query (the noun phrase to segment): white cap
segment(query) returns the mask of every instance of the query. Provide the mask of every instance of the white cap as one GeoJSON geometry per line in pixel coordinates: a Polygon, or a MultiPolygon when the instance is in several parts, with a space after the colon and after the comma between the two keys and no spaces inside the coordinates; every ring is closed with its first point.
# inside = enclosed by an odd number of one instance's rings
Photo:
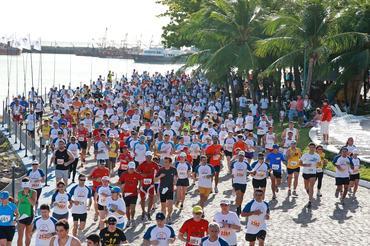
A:
{"type": "Polygon", "coordinates": [[[240,156],[245,156],[245,152],[243,151],[239,151],[238,154],[240,156]]]}
{"type": "Polygon", "coordinates": [[[358,149],[353,149],[352,154],[359,154],[359,153],[358,149]]]}
{"type": "Polygon", "coordinates": [[[22,188],[31,188],[31,185],[29,181],[25,182],[22,182],[21,185],[22,188]]]}
{"type": "Polygon", "coordinates": [[[178,117],[181,115],[179,113],[175,113],[175,116],[178,117]]]}
{"type": "Polygon", "coordinates": [[[187,156],[185,152],[181,152],[179,156],[182,157],[186,157],[187,156]]]}
{"type": "Polygon", "coordinates": [[[146,151],[145,154],[145,156],[152,156],[154,154],[150,151],[146,151]]]}
{"type": "Polygon", "coordinates": [[[135,170],[136,166],[135,162],[132,162],[132,161],[128,163],[128,168],[134,168],[135,170]]]}
{"type": "Polygon", "coordinates": [[[102,179],[104,181],[109,181],[111,179],[107,176],[103,176],[102,179]]]}
{"type": "Polygon", "coordinates": [[[230,205],[230,201],[225,199],[223,200],[222,201],[221,199],[220,204],[223,204],[230,205]]]}
{"type": "Polygon", "coordinates": [[[225,128],[225,124],[221,124],[221,128],[225,128]]]}

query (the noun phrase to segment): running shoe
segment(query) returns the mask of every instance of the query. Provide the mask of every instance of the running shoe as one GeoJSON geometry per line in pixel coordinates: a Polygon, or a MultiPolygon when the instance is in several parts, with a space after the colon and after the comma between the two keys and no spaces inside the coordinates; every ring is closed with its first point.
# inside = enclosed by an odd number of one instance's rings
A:
{"type": "Polygon", "coordinates": [[[297,192],[294,190],[292,194],[294,195],[292,196],[298,196],[297,192]]]}
{"type": "Polygon", "coordinates": [[[312,205],[313,204],[309,201],[307,205],[307,208],[310,209],[311,209],[312,205]]]}
{"type": "Polygon", "coordinates": [[[291,190],[289,188],[288,192],[288,196],[291,196],[291,190]]]}
{"type": "Polygon", "coordinates": [[[96,213],[94,216],[94,220],[95,222],[98,221],[98,215],[96,213]]]}
{"type": "Polygon", "coordinates": [[[219,188],[215,187],[214,192],[217,193],[218,193],[218,189],[219,188]]]}
{"type": "Polygon", "coordinates": [[[147,217],[150,222],[152,220],[151,217],[150,213],[147,213],[147,217]]]}
{"type": "Polygon", "coordinates": [[[144,221],[145,220],[145,216],[144,212],[141,216],[141,220],[144,221]]]}
{"type": "Polygon", "coordinates": [[[335,193],[335,197],[338,198],[339,196],[340,191],[338,190],[336,190],[335,193]]]}

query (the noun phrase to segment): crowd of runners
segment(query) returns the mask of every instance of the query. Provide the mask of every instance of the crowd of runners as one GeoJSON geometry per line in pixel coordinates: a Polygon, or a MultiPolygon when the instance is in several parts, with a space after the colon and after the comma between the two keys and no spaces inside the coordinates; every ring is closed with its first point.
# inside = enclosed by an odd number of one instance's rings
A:
{"type": "Polygon", "coordinates": [[[110,71],[106,79],[99,77],[95,83],[75,88],[51,88],[46,103],[32,88],[27,98],[17,97],[10,104],[13,120],[25,126],[30,137],[42,137],[42,147],[50,146],[53,154],[48,165],[55,169],[56,190],[48,204],[38,204],[46,177],[38,162],[32,161],[32,168],[22,180],[21,188],[14,198],[6,192],[0,192],[0,246],[10,245],[17,227],[18,245],[30,245],[31,237],[37,237],[36,245],[81,245],[80,238],[89,216],[98,224],[98,234],[84,235],[87,245],[167,245],[175,243],[179,245],[245,245],[246,241],[237,243],[237,234],[242,233],[241,217],[248,217],[245,229],[245,240],[252,246],[256,241],[263,246],[267,231],[266,221],[270,218],[269,200],[277,198],[282,182],[287,182],[287,195],[306,200],[308,210],[316,197],[335,195],[343,204],[349,191],[354,197],[358,188],[360,163],[354,141],[351,137],[333,161],[336,169],[336,194],[322,194],[323,171],[328,163],[322,145],[309,144],[307,153],[296,146],[300,140],[300,128],[311,124],[322,124],[323,144],[328,144],[329,124],[331,117],[330,105],[325,100],[322,108],[312,109],[308,97],[291,100],[287,111],[280,110],[280,123],[288,116],[288,126],[279,135],[275,131],[274,115],[265,96],[260,98],[259,103],[249,101],[244,95],[238,99],[240,112],[234,117],[231,113],[230,99],[222,89],[213,86],[202,76],[176,75],[172,72],[150,74],[145,72],[141,74],[134,70],[130,78],[123,77],[117,80],[110,71]],[[229,178],[221,183],[233,190],[233,200],[221,198],[220,207],[209,221],[205,219],[205,208],[211,193],[218,195],[219,175],[222,169],[226,169],[229,178]],[[193,190],[199,197],[199,203],[192,208],[193,217],[184,222],[178,232],[171,225],[178,222],[172,217],[174,208],[181,210],[192,202],[186,200],[191,184],[199,188],[193,190]],[[153,221],[153,225],[147,228],[143,238],[129,243],[124,232],[142,221],[153,221]],[[248,182],[253,188],[253,200],[246,202],[244,198],[248,182]],[[95,166],[88,174],[78,171],[92,161],[95,166]],[[297,187],[299,182],[303,182],[307,194],[298,194],[297,187]],[[266,197],[265,189],[271,189],[273,197],[266,197]],[[93,181],[91,188],[85,184],[87,180],[93,181]],[[136,211],[138,201],[141,207],[141,211],[136,211]],[[73,217],[73,225],[67,222],[73,217]],[[316,113],[312,119],[311,110],[316,113]]]}

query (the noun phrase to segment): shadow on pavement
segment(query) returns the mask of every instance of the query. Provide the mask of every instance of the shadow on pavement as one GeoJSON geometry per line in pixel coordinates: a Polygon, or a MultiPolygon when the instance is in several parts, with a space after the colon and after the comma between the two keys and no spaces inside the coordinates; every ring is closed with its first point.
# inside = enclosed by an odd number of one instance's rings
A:
{"type": "Polygon", "coordinates": [[[307,227],[308,225],[309,224],[314,222],[318,219],[316,218],[312,218],[312,212],[311,210],[306,208],[306,206],[303,208],[302,209],[300,213],[299,213],[297,218],[293,218],[293,221],[297,224],[301,224],[302,227],[307,227]]]}

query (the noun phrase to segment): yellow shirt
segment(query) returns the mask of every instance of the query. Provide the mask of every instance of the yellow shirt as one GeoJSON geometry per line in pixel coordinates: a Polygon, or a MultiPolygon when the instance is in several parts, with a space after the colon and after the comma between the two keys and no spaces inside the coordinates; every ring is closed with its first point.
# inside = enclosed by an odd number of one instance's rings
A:
{"type": "Polygon", "coordinates": [[[118,156],[118,152],[115,151],[117,150],[119,146],[117,141],[113,141],[115,142],[112,142],[110,147],[109,156],[111,158],[116,158],[118,156]]]}
{"type": "Polygon", "coordinates": [[[48,138],[49,140],[51,127],[50,125],[44,126],[46,125],[42,125],[41,128],[42,135],[43,139],[47,140],[48,138]]]}
{"type": "Polygon", "coordinates": [[[317,171],[322,172],[323,167],[324,167],[325,154],[323,151],[320,155],[319,153],[320,157],[320,162],[317,163],[317,167],[315,168],[320,169],[317,171]]]}
{"type": "Polygon", "coordinates": [[[299,161],[302,155],[301,150],[298,148],[297,147],[293,154],[292,148],[289,148],[288,150],[290,153],[291,154],[288,160],[287,168],[292,169],[300,168],[299,167],[299,161]]]}

